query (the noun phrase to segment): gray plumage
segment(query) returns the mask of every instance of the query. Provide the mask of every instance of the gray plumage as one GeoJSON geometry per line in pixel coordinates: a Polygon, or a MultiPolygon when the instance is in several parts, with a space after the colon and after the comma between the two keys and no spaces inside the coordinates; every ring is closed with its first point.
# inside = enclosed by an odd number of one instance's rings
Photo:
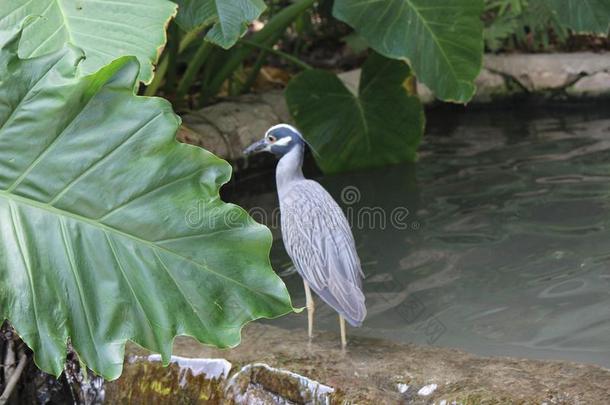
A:
{"type": "Polygon", "coordinates": [[[305,143],[300,133],[291,125],[281,124],[269,129],[263,139],[251,145],[244,151],[245,155],[261,152],[270,152],[281,158],[276,168],[276,177],[280,206],[282,235],[285,247],[298,272],[305,281],[308,311],[309,335],[312,337],[313,303],[309,295],[310,288],[324,301],[340,314],[342,345],[346,344],[343,318],[353,326],[360,326],[366,315],[365,297],[362,291],[362,281],[363,275],[350,226],[343,212],[328,192],[318,183],[303,176],[302,167],[305,143]]]}
{"type": "Polygon", "coordinates": [[[353,326],[360,326],[366,315],[365,299],[362,290],[362,281],[363,275],[350,226],[343,212],[328,192],[319,183],[304,178],[301,170],[304,148],[302,143],[293,146],[279,161],[276,171],[276,178],[280,204],[282,235],[285,247],[299,274],[306,280],[317,295],[340,314],[353,326]]]}

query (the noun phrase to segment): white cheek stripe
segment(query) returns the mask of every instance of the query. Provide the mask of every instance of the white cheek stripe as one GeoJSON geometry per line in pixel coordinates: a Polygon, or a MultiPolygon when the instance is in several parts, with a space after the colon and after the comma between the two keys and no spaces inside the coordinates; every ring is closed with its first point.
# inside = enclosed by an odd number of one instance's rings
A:
{"type": "Polygon", "coordinates": [[[274,143],[274,145],[284,146],[288,144],[292,141],[292,138],[290,136],[286,136],[286,137],[281,138],[274,143]]]}

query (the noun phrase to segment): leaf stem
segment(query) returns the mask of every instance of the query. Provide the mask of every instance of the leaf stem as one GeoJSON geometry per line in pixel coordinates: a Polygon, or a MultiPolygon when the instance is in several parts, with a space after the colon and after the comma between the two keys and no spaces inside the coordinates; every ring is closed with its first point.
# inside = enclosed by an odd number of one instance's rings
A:
{"type": "MultiPolygon", "coordinates": [[[[146,96],[152,96],[156,95],[163,82],[168,70],[169,62],[167,49],[163,54],[156,68],[153,80],[147,87],[143,94],[146,96]]],[[[178,50],[178,54],[180,54],[198,37],[202,30],[202,28],[198,28],[187,33],[183,36],[179,42],[178,50]]]]}
{"type": "Polygon", "coordinates": [[[175,87],[177,79],[177,57],[179,52],[180,32],[174,21],[169,25],[168,57],[167,78],[165,86],[166,94],[172,93],[175,87]]]}
{"type": "Polygon", "coordinates": [[[160,62],[157,66],[155,74],[153,80],[146,88],[144,92],[144,96],[154,96],[157,92],[163,82],[166,73],[168,68],[168,53],[164,52],[160,62]]]}
{"type": "Polygon", "coordinates": [[[201,44],[189,64],[179,83],[176,93],[176,102],[180,103],[192,85],[198,73],[214,46],[211,42],[203,39],[201,44]]]}
{"type": "Polygon", "coordinates": [[[182,53],[193,41],[197,39],[205,27],[203,25],[202,27],[196,28],[188,32],[181,38],[179,46],[179,53],[182,53]]]}
{"type": "Polygon", "coordinates": [[[260,52],[252,69],[244,83],[241,85],[238,91],[238,94],[242,94],[250,90],[257,78],[261,68],[266,60],[266,57],[268,53],[266,50],[260,52]]]}
{"type": "MultiPolygon", "coordinates": [[[[263,29],[254,34],[249,42],[261,45],[268,46],[276,33],[284,30],[303,12],[314,4],[316,0],[300,0],[285,8],[268,21],[263,29]]],[[[242,46],[234,49],[234,52],[232,56],[215,75],[202,97],[204,99],[217,93],[224,82],[251,53],[251,46],[242,46]]]]}
{"type": "Polygon", "coordinates": [[[285,52],[273,48],[273,47],[251,41],[249,40],[243,39],[239,41],[239,42],[245,45],[256,48],[260,49],[269,53],[274,54],[282,58],[300,68],[304,70],[312,69],[312,66],[302,61],[298,58],[285,52]]]}

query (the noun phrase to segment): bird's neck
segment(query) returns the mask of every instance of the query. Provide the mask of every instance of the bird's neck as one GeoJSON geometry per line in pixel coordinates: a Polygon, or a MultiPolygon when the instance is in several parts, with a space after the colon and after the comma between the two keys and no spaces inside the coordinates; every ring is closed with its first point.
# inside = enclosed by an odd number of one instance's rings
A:
{"type": "Polygon", "coordinates": [[[278,191],[281,194],[292,182],[304,179],[302,171],[302,167],[304,151],[304,145],[295,145],[291,150],[280,159],[276,169],[276,179],[278,191]]]}

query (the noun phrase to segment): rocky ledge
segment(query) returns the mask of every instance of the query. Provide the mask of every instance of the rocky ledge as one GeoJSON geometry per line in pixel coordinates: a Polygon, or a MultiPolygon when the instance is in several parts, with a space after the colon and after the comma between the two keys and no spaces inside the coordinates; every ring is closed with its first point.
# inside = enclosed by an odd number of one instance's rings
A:
{"type": "Polygon", "coordinates": [[[260,324],[252,324],[244,329],[242,345],[232,350],[218,350],[201,345],[188,338],[177,338],[174,349],[176,356],[168,368],[163,368],[157,356],[150,356],[134,346],[129,347],[123,376],[106,387],[106,403],[177,404],[203,403],[220,404],[439,404],[597,404],[610,403],[610,370],[595,366],[564,362],[527,360],[511,358],[483,358],[452,349],[402,344],[367,338],[351,338],[347,350],[340,350],[338,336],[328,332],[318,333],[310,343],[303,330],[291,331],[260,324]]]}
{"type": "MultiPolygon", "coordinates": [[[[517,54],[485,55],[481,72],[475,81],[477,91],[472,101],[474,103],[487,103],[517,97],[533,96],[538,98],[562,100],[567,99],[581,99],[604,98],[610,97],[610,56],[606,53],[579,52],[564,54],[517,54]]],[[[434,96],[426,87],[420,85],[419,94],[423,102],[429,104],[434,102],[434,96]]]]}

